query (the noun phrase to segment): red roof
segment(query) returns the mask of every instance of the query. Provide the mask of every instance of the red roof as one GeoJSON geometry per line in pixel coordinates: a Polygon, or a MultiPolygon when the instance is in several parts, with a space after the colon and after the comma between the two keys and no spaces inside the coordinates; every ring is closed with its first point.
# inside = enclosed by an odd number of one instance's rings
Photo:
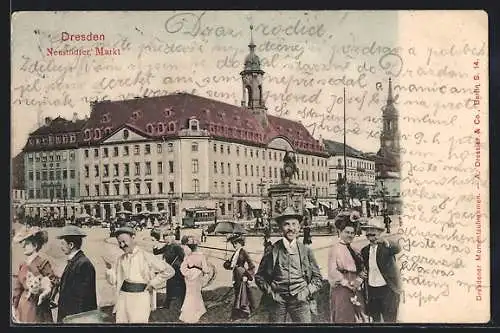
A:
{"type": "Polygon", "coordinates": [[[93,104],[90,117],[82,130],[89,132],[90,137],[83,136],[83,144],[97,144],[111,135],[118,129],[124,126],[130,126],[147,137],[153,138],[164,137],[176,137],[179,130],[188,128],[189,120],[194,117],[199,121],[200,129],[207,130],[212,137],[259,146],[267,145],[271,140],[277,137],[283,137],[287,139],[295,150],[312,154],[326,154],[319,140],[314,139],[301,123],[287,119],[268,115],[269,128],[264,128],[258,118],[245,108],[186,93],[179,93],[157,97],[148,97],[119,101],[104,101],[93,104]],[[95,136],[96,129],[102,134],[95,136]]]}

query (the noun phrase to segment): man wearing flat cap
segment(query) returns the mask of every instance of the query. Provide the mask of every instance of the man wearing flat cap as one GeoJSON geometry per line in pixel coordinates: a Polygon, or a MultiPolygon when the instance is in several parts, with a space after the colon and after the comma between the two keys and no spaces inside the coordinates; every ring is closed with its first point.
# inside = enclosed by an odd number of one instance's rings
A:
{"type": "Polygon", "coordinates": [[[392,322],[396,322],[400,298],[401,285],[398,264],[397,266],[395,255],[399,253],[401,249],[398,243],[380,237],[382,232],[386,229],[383,216],[376,216],[370,220],[362,228],[366,230],[366,236],[370,242],[370,244],[361,249],[361,255],[368,270],[367,288],[368,302],[368,314],[373,318],[374,322],[392,322]]]}
{"type": "Polygon", "coordinates": [[[138,247],[135,242],[135,230],[129,226],[125,226],[117,229],[114,234],[118,242],[119,247],[124,253],[118,258],[114,267],[108,262],[106,262],[106,278],[109,283],[115,286],[116,302],[113,311],[116,315],[116,323],[147,323],[149,320],[150,313],[156,309],[156,290],[164,287],[167,280],[174,276],[175,272],[173,268],[157,256],[138,247]]]}
{"type": "Polygon", "coordinates": [[[61,242],[61,250],[67,257],[67,264],[61,277],[59,292],[57,322],[62,322],[63,318],[70,315],[97,309],[96,292],[96,275],[94,266],[86,256],[81,249],[83,238],[87,236],[80,228],[74,225],[68,225],[63,227],[61,232],[57,237],[61,242]]]}
{"type": "Polygon", "coordinates": [[[269,321],[273,323],[285,322],[288,313],[293,322],[311,323],[311,312],[315,311],[315,304],[314,295],[322,286],[322,276],[312,250],[297,240],[300,229],[301,214],[297,213],[291,206],[283,211],[282,215],[275,218],[281,229],[283,238],[275,242],[264,255],[259,265],[255,278],[255,282],[269,302],[269,321]]]}

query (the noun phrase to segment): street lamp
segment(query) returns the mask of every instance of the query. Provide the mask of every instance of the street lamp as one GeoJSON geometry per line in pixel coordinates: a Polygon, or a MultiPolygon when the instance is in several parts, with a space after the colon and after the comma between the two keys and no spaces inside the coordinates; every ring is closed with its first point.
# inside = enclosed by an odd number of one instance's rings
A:
{"type": "Polygon", "coordinates": [[[173,191],[169,191],[168,194],[168,223],[171,227],[172,223],[172,205],[173,191]]]}
{"type": "Polygon", "coordinates": [[[261,212],[260,214],[262,224],[264,222],[263,217],[264,219],[263,212],[263,192],[265,185],[262,178],[260,179],[260,183],[256,185],[258,186],[260,191],[260,196],[261,212]]]}

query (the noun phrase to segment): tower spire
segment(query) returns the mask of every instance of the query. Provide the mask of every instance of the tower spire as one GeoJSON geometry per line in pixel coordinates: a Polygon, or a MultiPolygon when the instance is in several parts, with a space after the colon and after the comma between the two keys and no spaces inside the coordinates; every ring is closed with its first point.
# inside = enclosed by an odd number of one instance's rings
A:
{"type": "Polygon", "coordinates": [[[256,46],[254,43],[253,38],[253,27],[254,29],[253,25],[250,25],[250,44],[248,45],[249,47],[251,52],[253,53],[256,46]]]}
{"type": "Polygon", "coordinates": [[[394,101],[393,97],[392,84],[392,80],[389,76],[389,80],[388,95],[387,102],[388,104],[392,104],[394,101]]]}

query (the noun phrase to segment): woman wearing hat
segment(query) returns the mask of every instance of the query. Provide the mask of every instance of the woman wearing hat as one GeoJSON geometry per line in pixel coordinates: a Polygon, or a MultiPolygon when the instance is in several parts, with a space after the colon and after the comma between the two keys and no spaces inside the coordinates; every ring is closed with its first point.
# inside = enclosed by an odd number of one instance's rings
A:
{"type": "Polygon", "coordinates": [[[190,248],[191,252],[185,256],[184,260],[181,265],[180,269],[185,278],[186,286],[186,292],[179,319],[180,320],[187,323],[197,323],[202,315],[206,313],[206,308],[203,301],[202,295],[203,279],[202,280],[204,274],[209,273],[209,267],[205,255],[198,250],[198,240],[193,236],[189,236],[186,245],[190,248]]]}
{"type": "Polygon", "coordinates": [[[339,241],[334,243],[329,252],[328,265],[328,279],[330,284],[331,296],[330,310],[331,312],[331,321],[335,323],[348,323],[363,322],[367,320],[364,307],[364,299],[362,289],[364,280],[366,277],[366,272],[362,257],[359,252],[351,247],[351,243],[355,237],[356,231],[356,226],[352,221],[345,219],[341,220],[337,220],[336,225],[340,237],[339,241]]]}
{"type": "Polygon", "coordinates": [[[17,322],[24,323],[30,323],[53,322],[50,306],[50,299],[53,291],[58,283],[58,279],[55,275],[48,259],[40,254],[39,252],[43,246],[48,240],[47,232],[37,227],[30,228],[32,229],[22,231],[14,237],[14,241],[22,243],[25,257],[25,261],[20,265],[19,270],[14,282],[14,288],[12,302],[15,318],[17,322]]]}
{"type": "Polygon", "coordinates": [[[255,270],[255,266],[244,248],[245,240],[243,236],[238,234],[234,234],[226,240],[231,243],[236,250],[230,259],[224,262],[223,267],[228,270],[233,270],[233,281],[234,295],[235,297],[231,314],[231,320],[234,320],[244,318],[248,318],[255,307],[255,303],[248,285],[246,281],[252,281],[255,270]],[[245,269],[245,263],[247,267],[245,269]]]}

